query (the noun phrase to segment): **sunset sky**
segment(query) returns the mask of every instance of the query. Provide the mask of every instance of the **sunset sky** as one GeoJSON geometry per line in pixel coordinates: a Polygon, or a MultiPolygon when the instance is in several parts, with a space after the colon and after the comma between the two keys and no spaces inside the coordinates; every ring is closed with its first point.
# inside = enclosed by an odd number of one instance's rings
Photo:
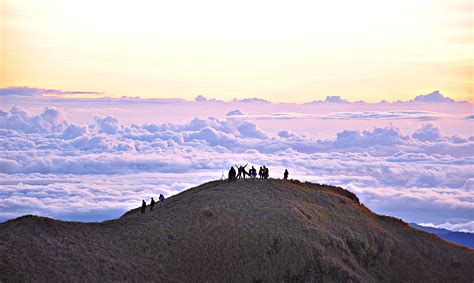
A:
{"type": "Polygon", "coordinates": [[[406,221],[459,231],[474,232],[474,48],[472,0],[326,1],[141,1],[0,0],[0,222],[26,214],[42,215],[63,220],[98,221],[116,218],[153,196],[164,195],[168,197],[208,181],[218,179],[234,164],[269,167],[271,178],[281,178],[285,169],[290,170],[290,178],[342,187],[356,194],[365,206],[377,213],[394,216],[406,221]]]}
{"type": "Polygon", "coordinates": [[[0,87],[19,86],[102,92],[107,96],[174,97],[192,100],[198,94],[225,100],[234,98],[257,97],[277,102],[305,102],[331,95],[339,95],[351,101],[360,100],[370,101],[407,99],[438,89],[451,98],[473,102],[473,71],[474,53],[472,1],[411,0],[389,1],[362,0],[353,1],[122,1],[0,0],[0,87]]]}

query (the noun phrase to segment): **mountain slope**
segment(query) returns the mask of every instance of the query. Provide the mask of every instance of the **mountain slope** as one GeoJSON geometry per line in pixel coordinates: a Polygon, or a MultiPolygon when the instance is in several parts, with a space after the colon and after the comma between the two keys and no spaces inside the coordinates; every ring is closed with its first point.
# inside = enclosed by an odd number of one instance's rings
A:
{"type": "Polygon", "coordinates": [[[419,225],[414,223],[410,223],[409,225],[417,229],[432,233],[440,237],[445,240],[474,249],[474,233],[460,232],[452,231],[445,229],[430,227],[419,225]]]}
{"type": "Polygon", "coordinates": [[[338,281],[375,282],[379,281],[470,282],[474,279],[474,251],[446,242],[434,235],[417,230],[397,219],[376,215],[359,203],[355,195],[340,188],[292,181],[251,179],[228,184],[223,181],[210,182],[183,192],[167,200],[165,206],[142,215],[137,208],[116,220],[99,223],[65,222],[31,216],[23,217],[0,224],[0,281],[16,280],[27,281],[109,281],[113,280],[150,281],[284,281],[303,282],[338,281]]]}

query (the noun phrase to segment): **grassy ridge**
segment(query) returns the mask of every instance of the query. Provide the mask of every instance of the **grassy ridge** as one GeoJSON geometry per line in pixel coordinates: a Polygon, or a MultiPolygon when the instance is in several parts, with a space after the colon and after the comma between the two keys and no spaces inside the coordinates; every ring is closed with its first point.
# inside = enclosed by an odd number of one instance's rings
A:
{"type": "Polygon", "coordinates": [[[399,219],[375,214],[361,204],[355,195],[341,188],[295,181],[249,179],[230,183],[215,181],[193,188],[167,199],[165,206],[143,214],[137,209],[131,210],[118,219],[101,223],[64,222],[40,217],[23,217],[0,224],[0,280],[43,281],[119,281],[123,280],[172,281],[290,281],[299,282],[344,281],[367,282],[390,281],[473,282],[474,251],[444,241],[431,234],[413,229],[399,219]]]}

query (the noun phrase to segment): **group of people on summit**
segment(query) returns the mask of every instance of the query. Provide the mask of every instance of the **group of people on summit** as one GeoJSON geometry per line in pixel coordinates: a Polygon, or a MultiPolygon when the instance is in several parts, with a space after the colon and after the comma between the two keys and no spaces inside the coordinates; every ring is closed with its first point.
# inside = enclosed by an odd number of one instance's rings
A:
{"type": "MultiPolygon", "coordinates": [[[[228,182],[232,182],[237,180],[238,179],[245,179],[246,175],[252,178],[256,178],[257,176],[257,171],[255,167],[253,165],[247,172],[245,168],[248,166],[248,162],[246,165],[242,166],[243,165],[237,166],[239,165],[231,166],[231,167],[228,173],[228,182]]],[[[268,179],[269,177],[269,169],[264,165],[260,167],[258,171],[258,175],[260,179],[268,179]]],[[[285,169],[284,176],[285,181],[288,177],[289,173],[287,169],[285,169]]]]}
{"type": "MultiPolygon", "coordinates": [[[[164,203],[165,198],[161,193],[159,196],[159,204],[161,207],[164,203]]],[[[150,211],[153,211],[155,204],[156,203],[153,197],[151,198],[150,207],[150,211]]],[[[145,213],[146,208],[146,204],[145,200],[142,200],[141,213],[145,213]]]]}
{"type": "MultiPolygon", "coordinates": [[[[246,169],[248,163],[243,166],[238,166],[236,165],[231,167],[228,174],[228,182],[234,182],[238,179],[245,179],[246,175],[252,178],[256,178],[258,173],[260,179],[269,179],[269,169],[265,166],[261,166],[258,171],[256,169],[253,165],[247,172],[246,169]]],[[[150,204],[150,212],[153,211],[156,202],[152,196],[150,204]]],[[[141,213],[145,213],[147,204],[146,204],[145,200],[142,200],[141,213]]],[[[161,193],[159,196],[159,204],[161,207],[164,203],[165,198],[161,193]]],[[[283,175],[283,179],[286,180],[288,179],[289,173],[286,168],[283,175]]]]}

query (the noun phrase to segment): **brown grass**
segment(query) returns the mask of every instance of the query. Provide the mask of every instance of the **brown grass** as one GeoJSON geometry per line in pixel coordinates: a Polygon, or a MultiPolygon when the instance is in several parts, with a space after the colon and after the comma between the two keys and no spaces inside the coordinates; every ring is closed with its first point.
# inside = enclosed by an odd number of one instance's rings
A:
{"type": "Polygon", "coordinates": [[[284,281],[301,282],[377,282],[382,281],[405,282],[472,282],[474,278],[474,254],[472,250],[448,243],[431,234],[416,230],[394,218],[376,215],[361,204],[355,195],[341,188],[293,181],[250,179],[228,184],[222,181],[210,182],[183,192],[166,200],[165,206],[142,215],[137,208],[116,220],[99,223],[64,222],[40,217],[26,216],[0,224],[0,281],[99,281],[220,282],[280,282],[284,281]]]}

